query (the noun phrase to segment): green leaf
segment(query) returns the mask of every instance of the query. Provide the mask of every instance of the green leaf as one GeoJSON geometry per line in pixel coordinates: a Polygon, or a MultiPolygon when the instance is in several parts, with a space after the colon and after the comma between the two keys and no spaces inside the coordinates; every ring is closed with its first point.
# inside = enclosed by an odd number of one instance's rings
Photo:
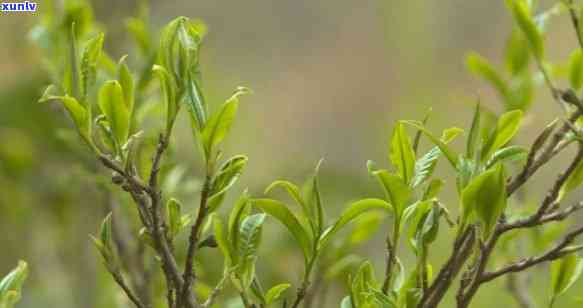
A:
{"type": "Polygon", "coordinates": [[[487,60],[478,54],[474,52],[471,53],[466,56],[466,65],[470,71],[477,76],[481,77],[492,85],[500,95],[502,97],[506,97],[508,94],[508,87],[503,79],[487,60]]]}
{"type": "Polygon", "coordinates": [[[526,38],[529,44],[532,54],[541,62],[543,57],[544,51],[543,40],[541,35],[535,24],[531,15],[528,7],[524,1],[512,0],[507,0],[508,5],[510,8],[513,16],[518,26],[522,31],[526,38]]]}
{"type": "Polygon", "coordinates": [[[390,161],[397,167],[398,171],[405,183],[409,184],[411,179],[413,176],[413,172],[415,165],[415,153],[411,144],[411,141],[402,122],[398,122],[394,130],[390,145],[390,161]]]}
{"type": "MultiPolygon", "coordinates": [[[[457,154],[450,149],[445,142],[437,138],[420,123],[415,121],[401,121],[404,123],[414,127],[419,130],[424,134],[441,150],[448,160],[454,169],[456,169],[457,161],[457,154]]],[[[462,131],[461,129],[455,128],[451,128],[455,131],[462,131]]]]}
{"type": "Polygon", "coordinates": [[[303,194],[303,198],[302,198],[305,202],[307,211],[306,214],[308,218],[313,229],[314,237],[318,237],[321,233],[324,227],[325,215],[323,205],[319,188],[318,175],[322,160],[320,160],[315,169],[314,174],[310,177],[308,179],[302,190],[303,194]]]}
{"type": "Polygon", "coordinates": [[[181,230],[182,224],[182,218],[181,214],[182,210],[182,206],[178,200],[171,198],[166,204],[166,211],[169,230],[170,235],[170,239],[176,237],[181,230]]]}
{"type": "Polygon", "coordinates": [[[60,101],[67,111],[69,115],[73,120],[76,126],[78,133],[91,147],[93,144],[91,137],[91,121],[90,116],[85,107],[78,102],[75,98],[68,96],[53,96],[47,93],[52,90],[50,86],[45,93],[46,93],[40,101],[41,102],[49,101],[54,100],[60,101]]]}
{"type": "Polygon", "coordinates": [[[265,220],[265,214],[255,214],[245,218],[241,223],[239,234],[238,247],[238,251],[239,259],[243,262],[248,262],[248,261],[256,258],[257,251],[259,244],[261,236],[261,232],[262,226],[265,220]]]}
{"type": "Polygon", "coordinates": [[[354,308],[352,305],[350,296],[347,296],[343,298],[341,302],[340,308],[354,308]]]}
{"type": "Polygon", "coordinates": [[[305,203],[302,199],[298,186],[288,181],[282,180],[277,180],[272,183],[265,189],[264,194],[268,194],[275,189],[279,187],[287,191],[287,192],[292,199],[303,209],[305,214],[307,214],[310,212],[305,203]]]}
{"type": "Polygon", "coordinates": [[[28,275],[28,267],[27,263],[23,261],[19,261],[17,267],[15,268],[0,281],[0,301],[10,292],[16,292],[20,293],[20,291],[25,280],[28,275]]]}
{"type": "MultiPolygon", "coordinates": [[[[410,186],[415,188],[423,183],[432,176],[433,173],[438,160],[442,153],[439,147],[434,147],[428,152],[423,156],[417,160],[415,164],[414,175],[413,179],[410,186]]],[[[460,134],[461,134],[463,130],[456,128],[445,129],[440,140],[445,144],[447,144],[460,134]]]]}
{"type": "Polygon", "coordinates": [[[208,203],[209,203],[209,211],[215,211],[221,204],[228,190],[238,181],[248,161],[247,157],[243,155],[237,155],[225,162],[221,167],[213,179],[211,187],[211,192],[208,203]]]}
{"type": "Polygon", "coordinates": [[[305,258],[307,260],[312,256],[312,243],[313,241],[308,231],[304,228],[302,226],[294,214],[281,202],[269,199],[254,199],[252,202],[253,206],[257,207],[276,219],[285,226],[292,235],[301,248],[305,258]]]}
{"type": "Polygon", "coordinates": [[[579,277],[583,270],[583,259],[579,258],[576,253],[571,253],[551,263],[551,275],[552,297],[553,301],[569,289],[579,277]]]}
{"type": "Polygon", "coordinates": [[[130,115],[130,117],[133,112],[135,99],[135,86],[134,79],[128,66],[126,62],[127,56],[123,56],[119,62],[118,67],[118,79],[123,91],[123,95],[125,104],[130,115]]]}
{"type": "Polygon", "coordinates": [[[352,230],[350,232],[350,236],[346,237],[344,241],[352,245],[356,245],[367,241],[371,239],[382,224],[382,220],[386,217],[385,213],[377,211],[369,211],[358,216],[360,217],[354,219],[352,230]]]}
{"type": "Polygon", "coordinates": [[[578,48],[573,52],[571,53],[569,65],[569,79],[571,87],[576,91],[581,89],[583,85],[583,54],[580,48],[578,48]]]}
{"type": "Polygon", "coordinates": [[[284,283],[275,286],[268,290],[265,297],[265,301],[267,305],[269,305],[276,301],[285,291],[291,287],[292,286],[288,283],[284,283]]]}
{"type": "Polygon", "coordinates": [[[335,260],[333,264],[328,267],[324,275],[324,277],[327,281],[331,281],[337,278],[341,275],[344,274],[354,267],[361,263],[361,258],[355,255],[351,254],[338,259],[340,260],[335,260]]]}
{"type": "Polygon", "coordinates": [[[346,208],[342,213],[337,221],[330,227],[325,231],[320,239],[318,244],[319,250],[323,249],[331,238],[340,230],[346,225],[365,213],[374,210],[380,210],[389,212],[393,212],[393,206],[385,201],[380,199],[374,199],[363,199],[349,204],[346,208]]]}
{"type": "Polygon", "coordinates": [[[444,184],[444,181],[439,179],[433,179],[427,186],[424,192],[422,199],[423,201],[428,200],[430,200],[434,198],[438,195],[442,188],[444,184]]]}
{"type": "Polygon", "coordinates": [[[525,38],[522,32],[518,29],[513,29],[512,33],[506,44],[505,58],[506,60],[506,66],[512,75],[514,76],[518,75],[524,71],[528,66],[530,58],[529,48],[528,43],[525,38]]]}
{"type": "Polygon", "coordinates": [[[233,248],[227,236],[222,220],[217,215],[213,215],[212,221],[213,225],[214,235],[217,242],[218,246],[222,253],[225,259],[226,267],[230,267],[234,265],[233,254],[233,248]]]}
{"type": "Polygon", "coordinates": [[[375,175],[384,189],[387,199],[392,206],[397,217],[400,217],[403,211],[407,205],[412,196],[412,191],[410,187],[404,183],[402,178],[400,176],[390,173],[386,170],[374,171],[373,175],[375,175]]]}
{"type": "Polygon", "coordinates": [[[100,229],[100,240],[106,248],[111,249],[112,247],[112,213],[109,213],[102,222],[100,229]]]}
{"type": "MultiPolygon", "coordinates": [[[[228,226],[228,242],[234,250],[238,250],[239,244],[239,234],[241,222],[247,217],[248,217],[251,211],[250,203],[250,199],[246,190],[237,201],[232,209],[229,217],[228,226]]],[[[233,256],[234,260],[236,260],[236,256],[233,256]]]]}
{"type": "Polygon", "coordinates": [[[496,166],[486,171],[472,180],[462,192],[462,225],[465,226],[471,214],[475,213],[481,222],[482,232],[484,239],[488,238],[492,231],[498,219],[501,215],[506,207],[507,198],[506,195],[506,180],[503,165],[498,163],[496,166]]]}
{"type": "Polygon", "coordinates": [[[475,151],[479,143],[480,121],[480,105],[479,101],[476,105],[474,114],[469,134],[466,147],[466,157],[472,159],[470,158],[474,158],[475,151]]]}
{"type": "Polygon", "coordinates": [[[569,176],[561,188],[559,193],[558,200],[559,201],[563,200],[563,199],[566,195],[574,190],[580,186],[583,182],[583,163],[580,162],[575,169],[569,176]]]}
{"type": "Polygon", "coordinates": [[[89,88],[93,86],[96,82],[97,70],[97,65],[100,58],[103,46],[104,39],[104,35],[105,34],[101,33],[96,36],[88,41],[83,53],[81,63],[81,88],[82,92],[81,94],[83,102],[88,94],[89,88]]]}
{"type": "Polygon", "coordinates": [[[202,133],[202,137],[203,143],[207,157],[209,158],[214,147],[223,141],[230,129],[235,118],[239,103],[239,96],[249,93],[251,92],[245,88],[238,88],[234,95],[225,102],[219,111],[212,115],[202,133]]]}
{"type": "Polygon", "coordinates": [[[497,150],[508,143],[514,136],[517,133],[520,126],[523,114],[522,110],[515,110],[504,113],[498,120],[497,124],[492,134],[489,138],[487,142],[482,150],[481,157],[483,161],[490,159],[490,156],[497,150]]]}
{"type": "Polygon", "coordinates": [[[101,110],[108,120],[111,126],[112,131],[119,144],[124,144],[128,137],[130,116],[128,108],[124,101],[123,91],[119,81],[112,80],[105,83],[102,87],[99,93],[99,105],[101,110]]]}
{"type": "MultiPolygon", "coordinates": [[[[186,91],[187,95],[185,98],[186,105],[189,107],[188,109],[193,125],[198,133],[202,133],[206,125],[208,113],[208,109],[206,101],[199,82],[190,73],[186,82],[186,91]]],[[[206,149],[206,143],[205,145],[205,151],[206,149]]]]}
{"type": "Polygon", "coordinates": [[[162,31],[160,36],[160,40],[159,55],[161,64],[176,78],[179,77],[177,70],[177,61],[176,57],[177,49],[176,45],[179,26],[188,18],[182,17],[178,17],[166,25],[162,31]]]}
{"type": "Polygon", "coordinates": [[[368,292],[371,288],[375,288],[379,285],[375,277],[374,269],[372,265],[369,261],[365,261],[359,268],[356,275],[352,281],[351,287],[351,291],[355,296],[354,300],[357,307],[361,307],[363,305],[368,302],[368,292]]]}
{"type": "Polygon", "coordinates": [[[152,71],[158,78],[160,82],[160,87],[164,101],[166,105],[166,132],[167,134],[171,131],[173,126],[180,107],[180,105],[176,96],[177,87],[175,82],[173,78],[164,67],[158,65],[154,65],[152,71]]]}
{"type": "Polygon", "coordinates": [[[256,214],[247,217],[242,221],[239,232],[238,249],[238,266],[237,270],[243,285],[243,289],[248,289],[254,280],[255,272],[255,264],[257,257],[257,252],[261,237],[261,232],[263,223],[265,220],[265,214],[256,214]]]}
{"type": "Polygon", "coordinates": [[[504,148],[500,149],[493,153],[490,159],[486,162],[485,168],[488,169],[494,165],[499,162],[504,162],[520,160],[526,158],[528,154],[528,150],[520,146],[509,146],[504,148]]]}

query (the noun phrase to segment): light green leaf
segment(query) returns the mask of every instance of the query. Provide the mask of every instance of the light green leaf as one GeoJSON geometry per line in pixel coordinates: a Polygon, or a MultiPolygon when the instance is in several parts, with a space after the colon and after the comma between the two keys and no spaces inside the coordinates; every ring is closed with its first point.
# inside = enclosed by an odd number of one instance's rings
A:
{"type": "MultiPolygon", "coordinates": [[[[457,154],[449,148],[445,142],[437,138],[420,123],[415,121],[401,121],[404,123],[414,127],[419,130],[424,134],[441,150],[455,170],[457,163],[457,154]]],[[[453,128],[454,131],[463,131],[457,128],[453,128]]]]}
{"type": "Polygon", "coordinates": [[[345,256],[340,259],[335,261],[332,265],[328,267],[325,273],[324,278],[328,281],[330,281],[337,278],[351,269],[361,263],[361,258],[355,255],[351,254],[346,256],[345,256]]]}
{"type": "Polygon", "coordinates": [[[182,224],[182,218],[181,214],[182,210],[182,206],[178,200],[171,198],[166,204],[166,211],[168,226],[169,228],[170,238],[176,237],[181,230],[182,224]]]}
{"type": "Polygon", "coordinates": [[[576,253],[571,253],[551,263],[551,275],[552,297],[553,301],[569,289],[579,277],[583,270],[583,259],[579,258],[576,253]]]}
{"type": "Polygon", "coordinates": [[[268,290],[265,297],[265,301],[267,305],[269,305],[276,301],[285,291],[291,287],[292,286],[288,283],[284,283],[275,286],[268,290]]]}
{"type": "Polygon", "coordinates": [[[570,175],[561,188],[559,193],[558,200],[559,201],[563,200],[563,199],[566,195],[574,190],[580,186],[583,182],[583,163],[579,163],[575,169],[570,175]]]}
{"type": "Polygon", "coordinates": [[[91,121],[90,116],[85,107],[78,102],[75,98],[68,96],[51,96],[47,91],[51,91],[51,87],[49,87],[40,102],[55,100],[60,101],[67,111],[69,115],[73,120],[76,126],[78,132],[83,139],[92,147],[93,144],[91,137],[91,121]]]}
{"type": "Polygon", "coordinates": [[[526,38],[529,44],[531,51],[535,58],[542,62],[544,51],[543,40],[541,35],[534,22],[528,7],[524,1],[512,0],[506,0],[511,10],[513,16],[518,26],[522,31],[526,38]]]}
{"type": "Polygon", "coordinates": [[[346,237],[344,241],[352,245],[356,245],[367,241],[371,239],[382,224],[382,220],[386,217],[385,213],[378,211],[369,211],[362,214],[358,217],[354,219],[353,226],[350,232],[350,236],[346,237]]]}
{"type": "Polygon", "coordinates": [[[185,102],[188,107],[189,114],[191,118],[191,121],[197,132],[200,133],[204,130],[206,125],[208,114],[208,109],[206,101],[199,81],[194,78],[190,73],[185,85],[186,89],[187,96],[185,98],[185,102]]]}
{"type": "Polygon", "coordinates": [[[474,52],[471,53],[466,56],[466,65],[470,71],[477,76],[481,77],[488,82],[494,87],[501,97],[506,97],[508,94],[508,87],[506,83],[498,73],[487,60],[478,54],[474,52]]]}
{"type": "MultiPolygon", "coordinates": [[[[414,176],[410,184],[411,187],[415,188],[423,183],[432,176],[433,173],[438,160],[442,153],[440,149],[436,146],[416,161],[414,171],[414,176]]],[[[454,127],[454,128],[445,129],[440,140],[445,144],[447,144],[452,141],[456,137],[463,132],[462,130],[454,127]]]]}
{"type": "Polygon", "coordinates": [[[130,115],[130,117],[133,112],[135,99],[135,87],[134,78],[126,62],[127,56],[123,56],[119,62],[118,67],[118,79],[123,91],[123,95],[125,104],[130,115]]]}
{"type": "Polygon", "coordinates": [[[569,79],[571,87],[576,91],[580,89],[583,85],[583,54],[580,48],[578,48],[571,53],[569,65],[569,79]]]}
{"type": "Polygon", "coordinates": [[[23,261],[19,261],[17,267],[4,277],[0,282],[0,299],[4,297],[7,293],[11,291],[15,291],[19,292],[28,274],[28,267],[27,263],[23,261]]]}
{"type": "Polygon", "coordinates": [[[530,58],[529,48],[528,43],[525,38],[522,32],[518,29],[513,29],[512,33],[510,37],[507,42],[505,54],[506,66],[512,75],[514,76],[518,75],[524,71],[528,66],[530,58]]]}
{"type": "Polygon", "coordinates": [[[444,181],[440,179],[433,179],[427,186],[424,192],[422,199],[423,201],[432,199],[436,197],[438,197],[437,196],[441,190],[444,184],[444,181]]]}
{"type": "Polygon", "coordinates": [[[82,92],[81,94],[83,102],[88,94],[89,88],[93,86],[96,82],[97,70],[97,65],[100,58],[103,46],[104,39],[104,35],[105,34],[101,33],[96,36],[88,41],[83,53],[81,63],[81,88],[82,92]]]}
{"type": "Polygon", "coordinates": [[[506,195],[506,180],[503,165],[498,163],[496,166],[486,171],[480,175],[474,178],[462,192],[462,225],[465,226],[471,214],[475,213],[480,221],[482,229],[482,235],[486,240],[491,233],[498,219],[506,207],[507,198],[506,195]]]}
{"type": "Polygon", "coordinates": [[[234,259],[233,261],[234,253],[233,248],[228,238],[222,221],[218,215],[213,215],[212,219],[213,223],[214,235],[217,242],[218,246],[222,253],[225,259],[226,267],[230,267],[234,265],[234,259]]]}
{"type": "Polygon", "coordinates": [[[481,157],[483,161],[490,159],[490,156],[497,150],[509,142],[514,136],[517,133],[520,126],[523,114],[522,110],[514,110],[505,113],[499,117],[496,127],[493,132],[484,146],[482,150],[481,157]]]}
{"type": "Polygon", "coordinates": [[[0,308],[13,308],[16,303],[20,300],[22,286],[28,274],[28,267],[27,263],[23,261],[19,261],[18,266],[14,269],[0,281],[0,308]]]}
{"type": "Polygon", "coordinates": [[[265,189],[264,194],[268,194],[276,188],[280,187],[286,190],[290,197],[299,205],[300,205],[306,215],[309,213],[309,209],[307,209],[307,205],[305,203],[302,199],[298,186],[288,181],[282,180],[277,180],[272,183],[265,189]]]}
{"type": "Polygon", "coordinates": [[[106,248],[107,248],[111,249],[112,245],[112,213],[109,213],[102,222],[100,229],[100,240],[106,248]]]}
{"type": "Polygon", "coordinates": [[[378,170],[373,173],[377,178],[384,189],[387,199],[392,206],[397,217],[400,217],[403,211],[407,205],[412,196],[413,192],[409,186],[405,184],[400,176],[390,173],[386,170],[378,170]]]}
{"type": "Polygon", "coordinates": [[[466,157],[470,159],[474,158],[475,153],[476,149],[479,143],[480,123],[480,104],[479,101],[476,105],[474,114],[467,142],[466,149],[466,157]]]}
{"type": "Polygon", "coordinates": [[[124,101],[123,91],[119,81],[112,80],[105,83],[102,87],[99,93],[99,105],[101,110],[106,117],[111,126],[112,131],[119,144],[124,144],[128,138],[130,116],[128,108],[124,101]]]}
{"type": "Polygon", "coordinates": [[[243,155],[237,155],[225,162],[221,167],[213,179],[211,187],[211,192],[208,203],[209,203],[209,211],[215,211],[221,204],[228,190],[237,182],[243,171],[248,161],[247,157],[243,155]]]}
{"type": "Polygon", "coordinates": [[[390,144],[390,160],[393,165],[397,167],[398,171],[405,183],[409,184],[411,179],[413,176],[413,172],[415,165],[415,153],[411,144],[411,141],[402,122],[398,122],[393,132],[390,144]]]}
{"type": "Polygon", "coordinates": [[[308,260],[312,254],[312,245],[313,241],[308,231],[304,229],[294,214],[288,209],[286,205],[279,201],[268,199],[254,199],[252,202],[253,206],[257,207],[276,219],[285,226],[295,239],[302,249],[305,259],[308,260]]]}
{"type": "Polygon", "coordinates": [[[318,244],[319,250],[323,249],[332,237],[340,230],[346,225],[363,214],[372,210],[380,210],[389,212],[393,212],[393,206],[385,201],[380,199],[374,199],[365,199],[354,202],[348,205],[342,213],[337,221],[330,227],[325,231],[320,239],[318,244]]]}
{"type": "Polygon", "coordinates": [[[238,243],[239,237],[239,233],[241,222],[250,214],[251,210],[250,203],[250,199],[246,190],[240,197],[235,204],[230,214],[228,224],[228,241],[234,250],[238,250],[239,245],[238,243]]]}
{"type": "Polygon", "coordinates": [[[239,232],[238,249],[237,253],[238,255],[238,266],[237,271],[241,280],[243,285],[243,289],[248,289],[255,277],[255,264],[257,257],[257,252],[261,237],[261,232],[263,223],[265,220],[265,214],[256,214],[246,217],[241,223],[239,232]]]}
{"type": "Polygon", "coordinates": [[[314,237],[318,237],[321,233],[324,227],[325,214],[324,211],[323,204],[319,188],[318,175],[321,164],[324,160],[320,160],[315,169],[314,174],[310,177],[308,179],[304,185],[302,190],[303,196],[302,200],[305,202],[307,211],[306,214],[308,218],[313,229],[314,237]]]}
{"type": "Polygon", "coordinates": [[[154,65],[152,70],[155,75],[159,78],[162,95],[166,105],[166,132],[167,134],[171,131],[173,126],[180,107],[180,105],[176,96],[177,87],[175,82],[173,78],[164,67],[158,65],[154,65]]]}
{"type": "Polygon", "coordinates": [[[207,124],[202,132],[202,138],[205,152],[209,158],[214,147],[223,141],[231,127],[236,115],[239,103],[239,96],[251,92],[245,88],[239,88],[234,95],[225,102],[219,111],[212,115],[207,124]]]}
{"type": "Polygon", "coordinates": [[[520,160],[526,158],[528,154],[528,150],[520,146],[509,146],[498,150],[493,153],[490,159],[486,162],[485,168],[488,169],[494,165],[499,162],[504,162],[520,160]]]}

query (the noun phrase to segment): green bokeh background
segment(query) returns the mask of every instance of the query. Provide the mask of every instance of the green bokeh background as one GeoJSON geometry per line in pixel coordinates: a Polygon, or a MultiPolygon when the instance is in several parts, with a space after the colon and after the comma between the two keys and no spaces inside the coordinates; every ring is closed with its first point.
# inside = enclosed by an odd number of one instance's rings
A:
{"type": "MultiPolygon", "coordinates": [[[[153,20],[157,29],[179,14],[204,20],[210,29],[203,52],[203,73],[211,104],[219,104],[239,84],[254,89],[254,95],[245,99],[232,134],[225,145],[227,154],[244,153],[250,157],[248,169],[238,186],[239,191],[247,186],[252,194],[260,195],[267,184],[279,178],[299,180],[309,173],[319,159],[324,157],[321,182],[328,213],[337,213],[348,201],[379,194],[375,184],[367,175],[365,164],[369,158],[387,166],[388,136],[396,119],[421,119],[430,106],[433,110],[430,127],[436,131],[452,125],[468,127],[473,105],[478,95],[485,106],[498,112],[503,109],[492,89],[466,72],[463,60],[468,50],[475,50],[500,66],[504,46],[512,22],[503,1],[453,0],[379,0],[361,1],[339,0],[309,0],[181,1],[151,1],[153,20]]],[[[62,130],[71,126],[59,106],[36,104],[48,79],[41,66],[39,50],[28,40],[28,32],[43,13],[42,0],[36,13],[0,13],[0,273],[6,273],[20,258],[29,261],[32,271],[19,307],[114,307],[115,298],[122,297],[106,274],[87,235],[96,231],[107,209],[108,193],[97,186],[91,172],[106,172],[94,163],[87,152],[62,140],[62,130]]],[[[260,269],[270,283],[289,280],[297,284],[301,270],[300,256],[291,239],[276,223],[270,223],[260,254],[260,269]]],[[[106,49],[118,59],[130,46],[122,21],[135,10],[135,1],[95,1],[96,16],[107,30],[106,49]]],[[[545,89],[541,89],[516,143],[528,145],[537,131],[561,112],[545,89]]],[[[549,60],[564,61],[576,43],[567,17],[552,19],[546,42],[549,60]]],[[[182,118],[177,137],[176,155],[195,179],[202,173],[186,124],[186,118],[182,118]]],[[[502,281],[486,285],[478,295],[472,307],[515,306],[502,281]]],[[[567,158],[567,153],[535,176],[524,199],[535,204],[567,158]]],[[[547,300],[549,276],[546,266],[540,266],[531,275],[533,295],[543,308],[547,300]]],[[[356,252],[373,260],[379,275],[383,266],[382,231],[372,241],[356,252]]],[[[438,171],[450,184],[442,195],[446,205],[455,212],[458,203],[450,170],[442,165],[438,171]]],[[[439,266],[449,251],[450,230],[445,229],[431,257],[435,267],[439,266]]],[[[554,307],[577,307],[576,299],[583,286],[578,284],[554,307]]],[[[205,252],[201,262],[207,262],[210,272],[221,271],[216,252],[205,252]]],[[[336,284],[328,307],[338,307],[341,294],[345,294],[342,284],[336,284]]],[[[190,208],[198,201],[183,200],[190,208]]],[[[412,261],[413,255],[404,254],[403,259],[412,261]]],[[[451,295],[444,307],[452,307],[451,295]]],[[[553,1],[542,1],[543,8],[553,1]]],[[[389,221],[380,230],[387,230],[389,221]]]]}

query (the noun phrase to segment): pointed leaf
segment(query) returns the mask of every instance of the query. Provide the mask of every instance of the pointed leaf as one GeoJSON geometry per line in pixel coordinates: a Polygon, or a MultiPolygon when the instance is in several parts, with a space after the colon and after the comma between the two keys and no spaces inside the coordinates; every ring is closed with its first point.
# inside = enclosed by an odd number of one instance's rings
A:
{"type": "Polygon", "coordinates": [[[111,126],[112,131],[119,144],[124,144],[128,138],[129,130],[129,111],[124,101],[123,91],[119,81],[112,80],[105,83],[102,87],[99,93],[99,105],[101,110],[106,117],[111,126]]]}
{"type": "MultiPolygon", "coordinates": [[[[441,150],[455,170],[457,163],[457,154],[450,149],[447,145],[446,142],[442,141],[436,137],[429,131],[420,123],[415,121],[401,121],[404,123],[414,127],[419,130],[424,134],[441,150]]],[[[462,131],[457,128],[452,128],[456,131],[462,131]]]]}
{"type": "Polygon", "coordinates": [[[308,231],[304,229],[294,214],[288,209],[286,205],[278,201],[269,199],[253,199],[252,205],[262,210],[276,219],[285,226],[295,239],[300,246],[306,259],[309,259],[312,254],[312,240],[308,231]]]}
{"type": "Polygon", "coordinates": [[[381,170],[373,172],[377,178],[384,189],[387,199],[394,209],[396,217],[400,217],[403,211],[408,204],[413,192],[409,186],[405,184],[400,176],[390,173],[386,170],[381,170]]]}
{"type": "Polygon", "coordinates": [[[239,96],[249,93],[249,90],[245,88],[239,88],[234,95],[225,102],[219,111],[212,115],[202,133],[203,142],[207,156],[209,158],[214,147],[223,141],[231,127],[237,111],[239,102],[239,96]]]}
{"type": "Polygon", "coordinates": [[[534,57],[541,61],[543,57],[544,51],[543,40],[540,33],[535,24],[531,15],[530,11],[528,7],[524,1],[512,0],[506,0],[511,10],[513,16],[518,26],[522,31],[526,38],[529,44],[532,54],[533,52],[534,57]]]}
{"type": "Polygon", "coordinates": [[[497,122],[496,128],[490,137],[482,150],[481,157],[484,161],[490,158],[491,154],[509,142],[514,136],[517,133],[521,123],[523,112],[520,110],[513,110],[501,115],[497,122]]]}
{"type": "Polygon", "coordinates": [[[391,140],[390,159],[393,165],[397,167],[398,171],[405,183],[408,184],[413,176],[413,172],[415,164],[415,153],[411,144],[411,141],[402,122],[398,122],[393,132],[393,135],[391,140]]]}
{"type": "Polygon", "coordinates": [[[559,296],[568,290],[575,282],[579,277],[583,271],[583,259],[579,258],[576,253],[571,253],[551,263],[551,275],[552,297],[553,299],[559,296]]]}
{"type": "Polygon", "coordinates": [[[292,286],[288,283],[284,283],[275,286],[268,290],[265,297],[265,301],[267,305],[269,305],[276,301],[285,291],[291,287],[292,286]]]}
{"type": "Polygon", "coordinates": [[[347,206],[333,226],[329,227],[324,233],[321,238],[318,244],[320,250],[325,247],[329,240],[340,230],[346,225],[363,214],[372,210],[380,210],[389,212],[393,212],[393,208],[392,205],[383,200],[379,199],[364,199],[352,203],[347,206]]]}
{"type": "Polygon", "coordinates": [[[491,84],[501,97],[506,97],[508,94],[508,87],[503,79],[487,60],[478,54],[472,51],[466,58],[466,65],[471,72],[476,75],[482,78],[491,84]]]}

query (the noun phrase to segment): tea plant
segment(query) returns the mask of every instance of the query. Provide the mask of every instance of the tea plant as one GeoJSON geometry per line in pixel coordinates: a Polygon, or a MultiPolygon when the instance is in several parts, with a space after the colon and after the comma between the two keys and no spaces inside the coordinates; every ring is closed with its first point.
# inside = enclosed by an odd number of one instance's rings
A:
{"type": "Polygon", "coordinates": [[[220,297],[230,289],[240,297],[235,305],[249,307],[324,307],[330,281],[343,278],[358,263],[357,270],[348,275],[347,296],[338,301],[342,307],[439,307],[447,292],[454,292],[458,308],[468,307],[483,285],[506,276],[509,280],[509,290],[522,307],[531,307],[533,300],[528,283],[517,281],[514,273],[525,271],[543,263],[550,263],[551,281],[550,307],[576,281],[583,269],[583,261],[576,255],[583,247],[575,243],[583,228],[578,224],[558,234],[552,230],[583,208],[583,203],[563,205],[565,198],[583,183],[583,151],[580,122],[583,111],[583,102],[577,93],[583,85],[583,27],[580,22],[581,10],[572,0],[564,0],[539,13],[535,1],[507,0],[506,4],[516,22],[507,46],[504,76],[476,52],[467,57],[468,69],[494,86],[506,110],[498,116],[477,103],[465,137],[465,151],[459,152],[451,144],[465,133],[458,127],[447,128],[438,137],[427,126],[429,114],[423,121],[397,121],[389,142],[388,169],[369,161],[368,174],[378,182],[384,198],[366,198],[348,204],[336,219],[326,216],[327,205],[320,191],[318,172],[321,163],[302,186],[280,179],[267,187],[265,195],[279,189],[287,193],[291,202],[243,193],[229,209],[228,220],[218,211],[248,162],[243,154],[224,159],[221,149],[236,116],[240,98],[251,90],[240,87],[220,106],[211,106],[205,94],[200,67],[201,55],[206,29],[202,23],[182,16],[170,22],[161,31],[156,45],[148,20],[147,7],[143,5],[138,18],[127,19],[127,27],[137,45],[136,70],[126,56],[115,62],[104,49],[104,36],[94,22],[90,7],[83,1],[70,0],[61,8],[54,7],[32,34],[47,55],[46,64],[54,84],[47,89],[40,102],[60,102],[71,119],[82,141],[98,162],[111,172],[111,180],[131,199],[139,227],[125,233],[120,226],[126,219],[131,226],[133,215],[110,214],[103,220],[99,234],[92,238],[110,275],[136,307],[222,307],[228,304],[220,297]],[[303,274],[294,296],[286,296],[292,283],[284,282],[264,289],[256,266],[265,220],[276,219],[292,236],[303,259],[303,274]],[[174,194],[182,175],[163,169],[163,161],[169,159],[177,115],[186,108],[191,130],[204,169],[197,210],[190,214],[174,194]],[[533,100],[536,86],[543,83],[565,115],[543,127],[528,149],[515,144],[514,139],[533,100]],[[552,65],[545,57],[544,38],[550,18],[567,15],[575,30],[575,39],[579,44],[567,65],[552,65]],[[531,209],[517,195],[536,172],[571,146],[578,149],[537,206],[531,209]],[[380,277],[370,261],[365,261],[351,253],[354,247],[371,238],[385,217],[391,217],[391,228],[386,232],[384,273],[380,277]],[[211,247],[224,258],[222,278],[207,293],[195,292],[197,285],[207,284],[198,273],[205,266],[196,262],[201,250],[211,247]],[[433,174],[439,159],[449,163],[454,174],[459,207],[444,204],[438,196],[446,182],[433,174]],[[538,251],[515,261],[507,260],[515,254],[507,242],[517,237],[533,234],[538,251]],[[431,263],[438,234],[449,235],[451,252],[443,264],[431,263]],[[162,294],[156,284],[158,276],[148,275],[145,264],[156,264],[164,284],[162,294]],[[416,259],[406,263],[401,257],[406,245],[416,259]],[[556,85],[566,74],[570,87],[562,90],[556,85]],[[176,239],[181,232],[189,235],[183,248],[176,239]],[[430,151],[422,152],[421,141],[431,143],[430,151]],[[162,103],[163,117],[151,111],[162,103]],[[340,232],[352,223],[356,226],[347,233],[340,232]],[[537,71],[530,70],[532,61],[537,71]]]}

